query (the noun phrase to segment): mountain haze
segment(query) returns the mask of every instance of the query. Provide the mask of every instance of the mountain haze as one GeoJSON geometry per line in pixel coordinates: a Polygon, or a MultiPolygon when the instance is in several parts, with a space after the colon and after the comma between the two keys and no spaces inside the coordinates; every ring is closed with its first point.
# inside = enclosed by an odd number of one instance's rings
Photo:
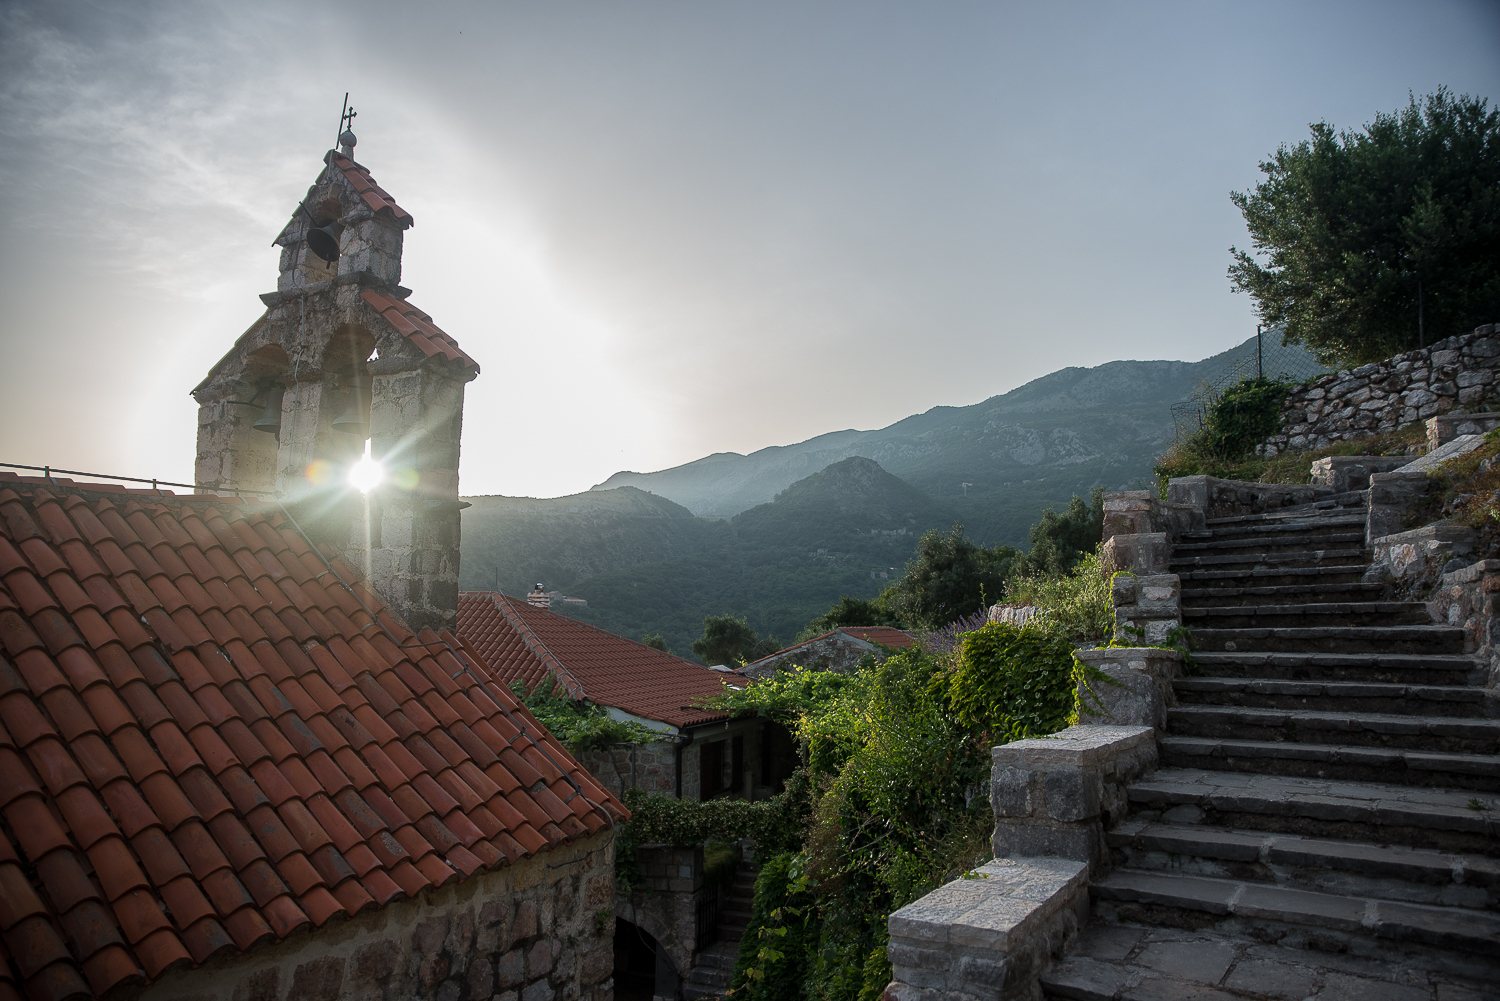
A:
{"type": "MultiPolygon", "coordinates": [[[[1169,443],[1173,432],[1171,405],[1190,397],[1197,386],[1249,361],[1253,375],[1255,339],[1200,362],[1118,361],[1091,368],[1066,368],[969,407],[937,407],[875,431],[844,430],[821,435],[797,444],[764,448],[748,455],[720,453],[654,473],[619,472],[594,489],[603,490],[630,485],[667,497],[705,518],[727,518],[769,499],[792,483],[842,459],[855,455],[875,460],[887,471],[952,507],[975,537],[986,543],[1025,544],[1027,528],[1046,504],[1064,505],[1073,493],[1085,494],[1092,486],[1125,487],[1150,478],[1153,461],[1169,443]]],[[[1312,368],[1311,356],[1295,348],[1284,348],[1267,340],[1268,374],[1312,368]]]]}

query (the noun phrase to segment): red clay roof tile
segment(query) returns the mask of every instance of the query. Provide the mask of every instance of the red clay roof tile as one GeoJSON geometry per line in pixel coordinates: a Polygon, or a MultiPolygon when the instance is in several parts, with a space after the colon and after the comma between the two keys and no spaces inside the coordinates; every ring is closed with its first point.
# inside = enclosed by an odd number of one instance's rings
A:
{"type": "MultiPolygon", "coordinates": [[[[596,830],[625,812],[519,705],[477,652],[446,633],[414,636],[336,559],[345,587],[277,512],[205,498],[154,497],[144,505],[132,493],[36,482],[0,473],[0,640],[9,656],[0,669],[0,810],[19,840],[19,854],[0,836],[0,924],[71,929],[54,959],[40,937],[16,939],[30,958],[28,990],[46,982],[98,993],[400,899],[510,861],[587,831],[572,818],[581,809],[596,830]],[[7,888],[19,861],[32,863],[46,895],[7,888]],[[526,792],[540,778],[584,802],[575,810],[545,788],[526,792]],[[83,848],[104,899],[77,858],[83,848]]],[[[411,327],[449,360],[468,360],[419,310],[392,299],[376,306],[411,327]]]]}
{"type": "Polygon", "coordinates": [[[463,592],[459,598],[458,631],[503,682],[521,681],[531,691],[550,673],[576,697],[678,727],[693,726],[724,718],[723,713],[689,707],[724,690],[723,676],[704,667],[505,595],[489,592],[463,592]]]}

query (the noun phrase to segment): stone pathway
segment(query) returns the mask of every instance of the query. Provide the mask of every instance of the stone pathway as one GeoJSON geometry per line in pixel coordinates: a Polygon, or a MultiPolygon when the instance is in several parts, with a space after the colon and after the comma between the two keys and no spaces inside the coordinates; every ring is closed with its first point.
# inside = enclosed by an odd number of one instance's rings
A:
{"type": "Polygon", "coordinates": [[[1174,682],[1175,704],[1159,743],[1161,768],[1128,787],[1131,815],[1106,834],[1113,868],[1090,884],[1094,922],[1077,950],[1043,977],[1044,994],[1075,1001],[1314,997],[1355,1001],[1463,1001],[1500,994],[1500,710],[1458,628],[1433,623],[1423,603],[1382,601],[1381,585],[1365,582],[1364,495],[1352,493],[1298,509],[1208,522],[1207,531],[1185,534],[1174,547],[1170,568],[1181,576],[1183,616],[1195,640],[1197,671],[1174,682]]]}
{"type": "Polygon", "coordinates": [[[1430,971],[1419,964],[1293,949],[1226,934],[1127,925],[1096,925],[1084,931],[1072,956],[1052,965],[1041,981],[1047,996],[1078,1001],[1243,1001],[1247,998],[1292,1001],[1316,998],[1320,1001],[1500,1001],[1500,987],[1490,982],[1430,971]]]}

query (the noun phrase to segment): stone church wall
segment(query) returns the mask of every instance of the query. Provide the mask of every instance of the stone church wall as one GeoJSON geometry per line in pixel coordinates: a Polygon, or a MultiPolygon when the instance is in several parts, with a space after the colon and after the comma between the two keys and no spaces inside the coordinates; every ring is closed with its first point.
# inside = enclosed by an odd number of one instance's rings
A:
{"type": "Polygon", "coordinates": [[[1382,361],[1327,375],[1290,393],[1282,408],[1281,431],[1261,446],[1261,453],[1271,457],[1282,451],[1321,448],[1339,442],[1361,439],[1439,414],[1500,408],[1500,343],[1495,324],[1485,324],[1466,334],[1439,341],[1429,348],[1407,352],[1382,361]]]}
{"type": "Polygon", "coordinates": [[[612,831],[606,832],[428,893],[252,951],[248,955],[165,976],[135,996],[145,1001],[472,1001],[609,1001],[613,996],[614,875],[612,831]]]}

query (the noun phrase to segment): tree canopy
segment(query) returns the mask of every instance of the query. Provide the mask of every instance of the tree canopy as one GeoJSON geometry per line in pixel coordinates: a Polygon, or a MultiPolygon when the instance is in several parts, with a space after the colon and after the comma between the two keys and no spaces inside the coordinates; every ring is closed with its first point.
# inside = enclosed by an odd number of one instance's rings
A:
{"type": "Polygon", "coordinates": [[[1337,131],[1325,121],[1311,125],[1311,139],[1281,148],[1259,167],[1267,177],[1250,191],[1230,194],[1249,228],[1254,254],[1234,248],[1229,275],[1237,289],[1250,293],[1265,324],[1284,326],[1284,342],[1303,344],[1326,363],[1360,364],[1419,347],[1419,311],[1427,344],[1500,319],[1500,109],[1491,110],[1486,100],[1441,89],[1392,114],[1380,114],[1360,131],[1337,131]]]}
{"type": "Polygon", "coordinates": [[[774,653],[780,647],[774,637],[759,638],[754,628],[749,625],[745,618],[728,615],[705,616],[703,636],[693,642],[691,648],[694,655],[708,665],[738,665],[774,653]]]}
{"type": "Polygon", "coordinates": [[[956,524],[945,534],[932,529],[920,537],[915,555],[907,563],[902,578],[886,589],[876,601],[894,617],[911,625],[938,628],[964,616],[971,615],[1002,596],[1006,580],[1020,554],[1013,546],[981,547],[967,537],[961,524],[956,524]]]}

